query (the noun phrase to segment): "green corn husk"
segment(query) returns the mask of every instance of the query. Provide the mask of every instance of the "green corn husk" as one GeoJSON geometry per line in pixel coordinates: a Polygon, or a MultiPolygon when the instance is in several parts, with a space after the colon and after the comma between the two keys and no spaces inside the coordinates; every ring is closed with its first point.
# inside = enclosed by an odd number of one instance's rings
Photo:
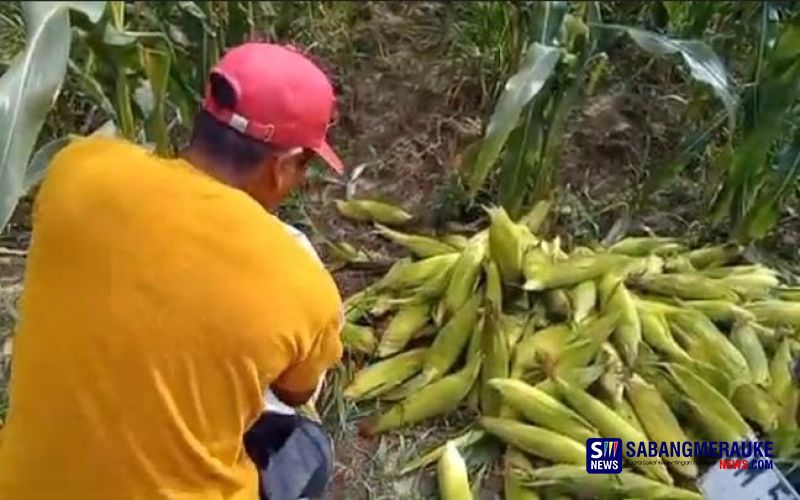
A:
{"type": "Polygon", "coordinates": [[[509,283],[516,283],[521,275],[522,262],[526,244],[532,241],[526,239],[522,231],[522,227],[514,223],[502,207],[496,207],[487,209],[490,220],[488,235],[489,241],[489,250],[492,260],[497,264],[503,281],[509,283]]]}
{"type": "MultiPolygon", "coordinates": [[[[400,474],[401,476],[418,469],[423,468],[439,460],[445,449],[446,443],[435,447],[429,451],[409,462],[401,469],[400,474]]],[[[486,436],[485,430],[470,428],[464,432],[453,438],[448,441],[460,449],[465,449],[475,444],[486,436]]]]}
{"type": "Polygon", "coordinates": [[[800,303],[776,300],[764,300],[766,301],[754,302],[746,305],[745,308],[755,316],[757,322],[767,326],[776,326],[789,325],[795,327],[800,327],[800,303]]]}
{"type": "Polygon", "coordinates": [[[545,220],[546,220],[552,204],[551,200],[541,200],[535,204],[531,210],[520,218],[519,223],[526,226],[532,234],[537,234],[545,220]]]}
{"type": "MultiPolygon", "coordinates": [[[[597,381],[603,374],[605,370],[604,365],[598,363],[593,365],[565,370],[560,371],[559,378],[576,387],[584,390],[597,381]]],[[[559,397],[558,388],[554,380],[549,378],[538,382],[533,387],[554,397],[559,397]]]]}
{"type": "Polygon", "coordinates": [[[521,423],[513,420],[490,417],[481,417],[479,421],[482,428],[489,433],[497,437],[506,443],[528,453],[559,463],[584,464],[586,455],[584,445],[558,433],[542,428],[521,423]]]}
{"type": "Polygon", "coordinates": [[[674,273],[689,274],[696,273],[697,269],[692,264],[690,260],[684,255],[675,255],[665,260],[663,270],[668,273],[674,273]]]}
{"type": "Polygon", "coordinates": [[[336,200],[336,205],[337,209],[343,216],[357,221],[376,222],[388,225],[402,225],[414,218],[413,216],[396,206],[386,203],[373,200],[359,199],[361,200],[336,200]]]}
{"type": "MultiPolygon", "coordinates": [[[[607,402],[619,412],[619,406],[622,406],[624,395],[624,380],[626,377],[624,364],[616,349],[610,343],[606,343],[602,346],[603,362],[605,369],[598,382],[599,387],[607,402]]],[[[635,417],[628,421],[636,421],[635,417]]],[[[640,427],[637,420],[636,425],[640,427]]]]}
{"type": "Polygon", "coordinates": [[[456,409],[461,402],[467,395],[475,382],[480,369],[480,358],[476,358],[460,371],[436,381],[411,394],[404,400],[394,406],[376,419],[368,421],[361,429],[366,435],[372,435],[407,425],[412,425],[423,420],[450,412],[456,409]]]}
{"type": "MultiPolygon", "coordinates": [[[[570,405],[574,409],[597,428],[601,436],[621,438],[623,442],[633,441],[640,442],[648,440],[644,435],[613,410],[586,392],[560,379],[555,379],[559,392],[570,405]]],[[[664,483],[671,485],[673,481],[665,466],[658,464],[640,464],[636,466],[646,474],[664,483]]]]}
{"type": "Polygon", "coordinates": [[[772,272],[767,268],[758,264],[753,265],[740,265],[703,269],[698,271],[698,273],[706,277],[717,279],[725,278],[730,276],[745,275],[755,273],[772,272]]]}
{"type": "Polygon", "coordinates": [[[569,290],[568,294],[571,306],[572,316],[573,322],[577,324],[581,322],[590,315],[596,304],[597,300],[597,288],[594,280],[587,280],[576,285],[569,290]]]}
{"type": "Polygon", "coordinates": [[[459,257],[459,253],[452,253],[453,254],[440,255],[414,262],[409,259],[402,259],[396,262],[384,276],[375,286],[378,290],[399,290],[416,288],[424,285],[429,281],[434,279],[444,273],[448,273],[459,257]]]}
{"type": "Polygon", "coordinates": [[[618,323],[618,316],[610,313],[602,316],[591,318],[584,322],[570,337],[567,343],[557,355],[556,373],[560,374],[565,371],[588,365],[595,359],[617,327],[618,323]]]}
{"type": "Polygon", "coordinates": [[[754,319],[754,315],[742,307],[728,301],[720,300],[690,300],[686,301],[680,301],[680,305],[694,309],[701,312],[713,321],[723,323],[727,323],[731,324],[740,320],[750,320],[754,319]]]}
{"type": "Polygon", "coordinates": [[[440,497],[443,500],[472,500],[472,495],[470,487],[466,464],[460,454],[457,448],[452,442],[448,441],[445,446],[445,449],[438,462],[437,469],[437,474],[440,497]]]}
{"type": "Polygon", "coordinates": [[[380,358],[390,356],[402,350],[414,336],[414,335],[424,327],[428,321],[431,308],[430,304],[423,304],[421,305],[412,305],[401,307],[384,331],[381,337],[376,354],[380,358]]]}
{"type": "Polygon", "coordinates": [[[753,435],[752,430],[728,399],[690,369],[678,364],[669,364],[668,369],[672,378],[680,389],[690,400],[706,428],[711,434],[736,440],[753,435]]]}
{"type": "Polygon", "coordinates": [[[704,269],[710,267],[718,267],[723,266],[737,259],[742,253],[745,248],[735,243],[729,243],[727,244],[708,247],[690,251],[683,255],[685,256],[695,269],[704,269]]]}
{"type": "Polygon", "coordinates": [[[484,262],[484,271],[486,278],[486,298],[489,305],[499,311],[503,311],[503,297],[502,282],[497,264],[490,260],[484,262]]]}
{"type": "Polygon", "coordinates": [[[737,322],[734,326],[731,333],[730,338],[732,342],[743,355],[746,360],[755,383],[764,386],[768,385],[770,381],[769,361],[763,346],[751,323],[747,322],[737,322]]]}
{"type": "Polygon", "coordinates": [[[530,325],[530,317],[526,314],[501,314],[500,319],[503,324],[503,328],[507,335],[507,338],[510,350],[514,349],[524,334],[525,329],[530,325]]]}
{"type": "Polygon", "coordinates": [[[347,321],[352,322],[357,322],[366,315],[375,304],[378,298],[378,293],[371,287],[367,287],[347,298],[343,304],[347,321]]]}
{"type": "Polygon", "coordinates": [[[643,340],[654,349],[665,354],[670,360],[687,362],[691,360],[689,355],[674,339],[670,331],[669,325],[663,314],[646,308],[638,308],[641,325],[642,335],[643,340]]]}
{"type": "Polygon", "coordinates": [[[755,422],[763,429],[767,431],[777,428],[778,420],[779,407],[776,403],[765,390],[751,383],[738,386],[734,391],[732,396],[731,401],[735,408],[740,412],[742,416],[751,421],[755,422]]]}
{"type": "Polygon", "coordinates": [[[482,268],[482,264],[486,251],[486,243],[485,238],[473,238],[467,246],[461,253],[453,268],[452,274],[443,299],[445,313],[445,317],[449,317],[462,307],[465,302],[474,294],[482,268]]]}
{"type": "Polygon", "coordinates": [[[372,354],[375,350],[377,343],[374,332],[374,329],[368,326],[358,325],[350,322],[346,322],[342,330],[342,340],[344,349],[349,352],[353,352],[367,354],[372,354]]]}
{"type": "Polygon", "coordinates": [[[627,237],[609,247],[608,252],[638,257],[645,256],[649,254],[665,254],[678,252],[685,249],[676,238],[650,237],[627,237]]]}
{"type": "Polygon", "coordinates": [[[481,374],[480,406],[483,414],[489,416],[499,416],[502,402],[500,395],[488,382],[494,378],[507,378],[509,373],[509,356],[508,341],[497,311],[491,307],[486,310],[482,335],[482,350],[484,358],[481,374]]]}
{"type": "Polygon", "coordinates": [[[396,244],[404,247],[417,256],[423,258],[457,252],[458,249],[448,244],[433,238],[425,236],[405,233],[393,230],[381,224],[377,223],[375,225],[380,234],[389,240],[396,244]]]}
{"type": "Polygon", "coordinates": [[[697,274],[680,273],[682,274],[649,275],[638,277],[632,280],[632,285],[648,292],[685,299],[710,299],[725,300],[738,303],[739,297],[732,287],[723,282],[697,274]]]}
{"type": "Polygon", "coordinates": [[[529,422],[571,438],[578,442],[584,442],[590,438],[597,437],[597,432],[589,422],[549,394],[535,387],[518,380],[495,378],[488,383],[499,392],[505,402],[520,413],[529,422]]]}
{"type": "Polygon", "coordinates": [[[359,371],[343,393],[344,398],[356,401],[379,396],[397,386],[421,370],[425,355],[425,347],[411,350],[369,366],[359,371]]]}
{"type": "Polygon", "coordinates": [[[451,246],[459,250],[463,250],[467,245],[470,239],[460,234],[446,234],[440,238],[442,242],[451,246]]]}
{"type": "Polygon", "coordinates": [[[609,314],[618,314],[618,319],[612,339],[627,365],[631,366],[635,364],[639,345],[642,339],[641,326],[636,307],[632,295],[619,277],[611,273],[604,276],[599,283],[598,288],[603,309],[609,314]]]}
{"type": "Polygon", "coordinates": [[[532,489],[520,483],[518,471],[522,473],[533,470],[533,466],[524,454],[512,447],[507,447],[503,460],[504,470],[503,479],[504,477],[503,495],[505,500],[540,500],[540,496],[532,489]]]}
{"type": "Polygon", "coordinates": [[[550,261],[535,252],[529,252],[525,259],[523,271],[526,279],[523,289],[530,291],[540,291],[553,288],[570,287],[588,280],[593,280],[619,267],[623,266],[628,262],[627,258],[610,254],[597,254],[589,256],[574,256],[565,261],[555,262],[550,261]]]}
{"type": "MultiPolygon", "coordinates": [[[[648,437],[652,440],[661,442],[688,441],[687,437],[669,406],[662,397],[658,389],[635,374],[628,382],[627,391],[631,404],[648,437]]],[[[662,457],[674,471],[682,475],[693,479],[697,477],[698,471],[696,464],[683,464],[684,458],[678,458],[662,457]]]]}
{"type": "Polygon", "coordinates": [[[669,500],[704,500],[701,494],[692,491],[667,485],[632,472],[623,470],[622,474],[589,474],[586,470],[585,465],[574,465],[560,464],[547,467],[542,467],[524,472],[518,472],[521,482],[532,487],[552,487],[567,491],[581,498],[639,498],[669,500]]]}

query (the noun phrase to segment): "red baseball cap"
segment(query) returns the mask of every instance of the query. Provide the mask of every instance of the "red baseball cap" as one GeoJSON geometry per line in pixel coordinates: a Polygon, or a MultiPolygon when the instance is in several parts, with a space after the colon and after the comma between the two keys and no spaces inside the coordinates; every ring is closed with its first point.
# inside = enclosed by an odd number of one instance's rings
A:
{"type": "Polygon", "coordinates": [[[343,163],[325,139],[335,103],[333,88],[328,78],[322,70],[293,47],[266,43],[251,42],[234,47],[225,54],[211,72],[225,78],[235,92],[235,104],[233,109],[223,106],[214,99],[207,84],[205,94],[204,109],[213,116],[248,136],[283,149],[290,149],[300,147],[312,150],[328,164],[336,173],[343,173],[343,163]]]}

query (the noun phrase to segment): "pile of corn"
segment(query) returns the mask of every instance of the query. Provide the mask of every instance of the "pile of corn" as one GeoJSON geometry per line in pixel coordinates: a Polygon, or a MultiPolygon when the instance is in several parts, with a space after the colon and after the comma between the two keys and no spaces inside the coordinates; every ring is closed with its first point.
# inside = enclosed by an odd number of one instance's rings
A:
{"type": "MultiPolygon", "coordinates": [[[[793,377],[792,359],[800,349],[800,290],[781,286],[776,272],[760,265],[743,262],[740,246],[726,245],[689,250],[674,238],[630,237],[609,247],[562,249],[558,237],[547,241],[537,234],[549,207],[544,202],[516,223],[500,208],[489,209],[489,227],[469,237],[449,235],[440,239],[402,233],[377,224],[380,234],[405,247],[416,257],[397,261],[381,279],[347,300],[345,341],[350,349],[368,353],[376,362],[358,371],[343,395],[353,401],[377,398],[390,407],[361,426],[367,434],[381,433],[470,406],[480,413],[472,428],[403,468],[404,473],[439,461],[439,477],[443,498],[469,498],[466,472],[458,452],[484,439],[498,439],[507,444],[504,460],[505,498],[538,498],[539,493],[660,498],[702,498],[693,487],[699,467],[664,457],[665,464],[628,466],[621,475],[590,475],[585,472],[585,440],[592,437],[620,438],[624,441],[736,441],[755,436],[774,441],[782,454],[796,450],[800,391],[793,377]],[[370,325],[386,324],[379,336],[370,325]]],[[[408,219],[382,215],[383,221],[408,219]]]]}

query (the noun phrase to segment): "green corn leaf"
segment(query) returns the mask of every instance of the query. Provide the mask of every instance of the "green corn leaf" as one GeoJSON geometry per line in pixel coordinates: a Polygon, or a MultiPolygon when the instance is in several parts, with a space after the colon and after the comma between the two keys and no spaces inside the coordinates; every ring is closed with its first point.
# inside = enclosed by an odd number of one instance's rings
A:
{"type": "Polygon", "coordinates": [[[93,23],[100,17],[106,2],[25,2],[22,7],[26,25],[26,46],[24,51],[15,58],[0,79],[0,221],[5,227],[19,199],[24,193],[26,169],[38,135],[48,111],[58,95],[67,69],[71,37],[68,9],[74,9],[83,12],[93,23]]]}
{"type": "Polygon", "coordinates": [[[476,160],[472,166],[468,184],[472,196],[480,188],[512,131],[516,126],[524,107],[536,96],[554,72],[556,64],[561,56],[561,51],[534,42],[529,48],[519,71],[508,80],[491,117],[476,160]]]}
{"type": "Polygon", "coordinates": [[[72,139],[69,135],[51,140],[36,151],[32,157],[25,172],[23,182],[23,192],[26,192],[41,181],[53,157],[57,153],[71,142],[72,139]]]}
{"type": "Polygon", "coordinates": [[[156,142],[156,152],[165,156],[171,153],[171,145],[166,123],[165,108],[171,62],[171,57],[169,51],[145,48],[143,52],[143,64],[149,83],[153,98],[153,108],[147,119],[148,137],[156,142]]]}
{"type": "Polygon", "coordinates": [[[625,32],[642,49],[656,56],[665,56],[679,54],[687,65],[693,78],[709,85],[723,104],[727,113],[730,130],[734,130],[736,121],[736,109],[738,98],[722,62],[708,45],[700,41],[674,39],[648,31],[630,27],[617,25],[602,25],[602,28],[625,32]]]}
{"type": "Polygon", "coordinates": [[[552,46],[557,42],[564,18],[568,11],[568,3],[565,1],[543,1],[532,3],[531,9],[529,33],[529,42],[537,42],[543,45],[552,46]]]}

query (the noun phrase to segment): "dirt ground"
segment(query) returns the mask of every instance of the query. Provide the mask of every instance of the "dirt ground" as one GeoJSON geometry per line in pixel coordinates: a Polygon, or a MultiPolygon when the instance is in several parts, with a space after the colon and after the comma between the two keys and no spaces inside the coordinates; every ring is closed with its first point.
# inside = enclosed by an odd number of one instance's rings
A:
{"type": "MultiPolygon", "coordinates": [[[[411,6],[373,8],[353,25],[346,36],[352,46],[367,47],[368,56],[345,62],[335,53],[320,55],[334,76],[339,96],[339,116],[333,139],[351,171],[347,179],[331,179],[324,174],[313,177],[304,196],[291,199],[281,209],[280,215],[306,232],[326,260],[332,263],[330,250],[324,240],[343,241],[388,257],[398,253],[371,231],[340,218],[333,207],[333,200],[347,195],[376,197],[400,204],[417,216],[416,228],[432,231],[461,207],[448,186],[461,149],[480,134],[483,121],[490,111],[485,90],[468,65],[449,54],[447,19],[436,6],[411,6]]],[[[704,211],[698,190],[704,180],[690,174],[651,200],[651,208],[639,210],[633,188],[643,181],[647,166],[665,159],[681,137],[681,115],[686,111],[680,99],[672,99],[650,81],[652,74],[644,72],[625,75],[617,68],[569,121],[563,160],[560,206],[551,229],[569,240],[601,239],[624,214],[637,210],[629,225],[630,231],[713,238],[698,215],[704,211]]],[[[328,391],[320,406],[336,442],[336,474],[329,498],[337,499],[424,498],[434,488],[429,474],[394,477],[398,467],[430,444],[463,428],[471,415],[468,411],[438,423],[396,433],[378,440],[359,437],[356,422],[375,411],[370,405],[355,408],[328,391]]],[[[10,345],[7,340],[15,318],[14,303],[20,291],[25,258],[0,251],[0,325],[3,373],[7,373],[10,345]]],[[[775,247],[783,257],[796,261],[800,253],[800,218],[790,214],[776,239],[775,247]]],[[[21,206],[0,241],[4,247],[24,250],[29,240],[28,202],[21,206]]],[[[338,268],[334,273],[344,297],[365,286],[380,270],[338,268]]],[[[340,386],[358,360],[347,360],[331,376],[330,386],[340,386]]],[[[486,471],[482,498],[494,498],[499,485],[491,471],[486,471]]],[[[639,67],[639,61],[632,60],[629,67],[639,67]]]]}

